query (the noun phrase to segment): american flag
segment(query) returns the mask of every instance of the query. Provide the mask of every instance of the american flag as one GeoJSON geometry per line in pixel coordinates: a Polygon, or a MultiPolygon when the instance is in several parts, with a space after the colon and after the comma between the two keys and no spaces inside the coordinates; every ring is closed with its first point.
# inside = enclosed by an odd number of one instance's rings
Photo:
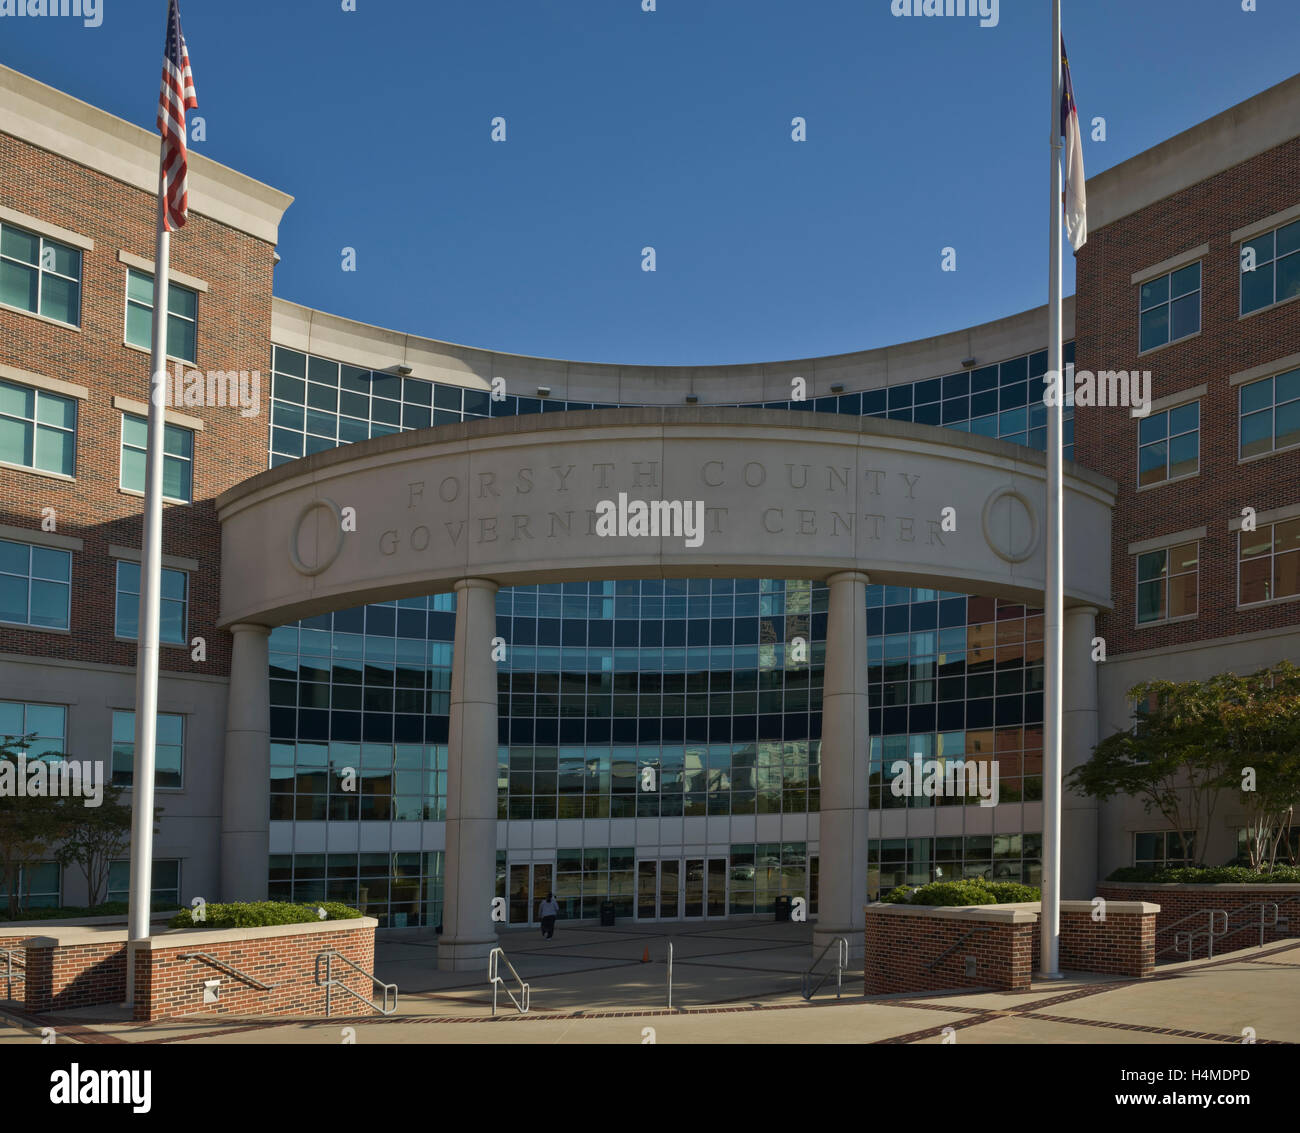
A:
{"type": "Polygon", "coordinates": [[[1066,143],[1065,168],[1065,182],[1063,196],[1066,231],[1076,253],[1087,239],[1086,191],[1080,126],[1069,65],[1062,36],[1060,48],[1062,69],[1061,134],[1066,143]]]}
{"type": "Polygon", "coordinates": [[[185,225],[188,211],[187,163],[187,133],[186,110],[198,107],[187,49],[182,31],[177,0],[170,0],[157,125],[164,140],[162,159],[162,189],[165,199],[163,222],[165,230],[170,232],[185,225]]]}

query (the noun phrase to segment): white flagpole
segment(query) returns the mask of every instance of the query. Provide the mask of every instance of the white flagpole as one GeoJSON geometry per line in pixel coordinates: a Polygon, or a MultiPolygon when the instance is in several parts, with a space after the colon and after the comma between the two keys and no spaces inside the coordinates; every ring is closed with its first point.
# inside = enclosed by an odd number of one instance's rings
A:
{"type": "Polygon", "coordinates": [[[1045,676],[1043,777],[1043,850],[1040,925],[1040,977],[1059,979],[1061,784],[1061,743],[1063,591],[1062,459],[1063,405],[1067,392],[1063,363],[1062,320],[1062,141],[1061,137],[1062,57],[1061,2],[1053,0],[1051,158],[1050,284],[1048,362],[1049,375],[1056,375],[1056,395],[1047,407],[1047,521],[1046,572],[1044,600],[1045,634],[1045,676]]]}
{"type": "Polygon", "coordinates": [[[163,467],[165,416],[170,234],[164,223],[166,183],[162,174],[167,145],[164,139],[160,153],[149,408],[148,412],[144,516],[141,560],[134,740],[133,794],[126,987],[128,1004],[134,1004],[136,943],[150,937],[151,887],[155,784],[155,758],[159,652],[163,467]]]}

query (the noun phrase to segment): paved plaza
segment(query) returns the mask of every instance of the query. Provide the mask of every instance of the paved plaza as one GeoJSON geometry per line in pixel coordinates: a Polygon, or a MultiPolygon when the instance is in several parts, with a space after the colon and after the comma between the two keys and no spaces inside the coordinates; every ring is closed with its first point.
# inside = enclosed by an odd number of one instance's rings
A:
{"type": "Polygon", "coordinates": [[[438,972],[435,934],[383,933],[377,946],[377,974],[400,987],[398,1012],[388,1018],[268,1019],[198,1016],[150,1024],[130,1023],[123,1009],[53,1013],[37,1018],[0,1008],[0,1044],[40,1042],[41,1027],[53,1028],[58,1042],[100,1044],[336,1044],[352,1037],[359,1043],[479,1044],[506,1043],[670,1043],[941,1043],[950,1035],[959,1043],[1032,1044],[1239,1044],[1252,1032],[1257,1043],[1300,1042],[1300,940],[1241,950],[1215,960],[1161,965],[1155,978],[1135,982],[1092,975],[1036,982],[1026,993],[974,991],[863,998],[861,970],[844,973],[843,997],[836,1000],[833,970],[811,1004],[801,998],[801,974],[809,965],[811,932],[808,925],[733,922],[715,925],[559,929],[553,941],[544,941],[535,930],[505,931],[500,939],[518,973],[531,984],[531,1011],[521,1016],[502,992],[494,1019],[487,975],[438,972]],[[673,945],[673,1008],[667,1008],[667,950],[673,945]]]}

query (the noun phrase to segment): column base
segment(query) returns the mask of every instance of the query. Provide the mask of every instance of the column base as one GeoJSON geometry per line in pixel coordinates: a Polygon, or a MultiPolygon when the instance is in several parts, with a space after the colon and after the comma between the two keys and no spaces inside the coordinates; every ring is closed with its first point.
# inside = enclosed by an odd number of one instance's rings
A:
{"type": "Polygon", "coordinates": [[[463,937],[452,939],[445,936],[438,940],[438,971],[479,971],[486,978],[489,954],[498,944],[497,936],[494,934],[489,938],[475,937],[463,937]]]}
{"type": "MultiPolygon", "coordinates": [[[[865,925],[838,929],[817,924],[814,928],[812,955],[815,960],[830,943],[838,937],[842,937],[847,941],[850,966],[860,966],[865,956],[865,925]]],[[[823,959],[824,965],[834,964],[836,949],[832,944],[823,959]]]]}

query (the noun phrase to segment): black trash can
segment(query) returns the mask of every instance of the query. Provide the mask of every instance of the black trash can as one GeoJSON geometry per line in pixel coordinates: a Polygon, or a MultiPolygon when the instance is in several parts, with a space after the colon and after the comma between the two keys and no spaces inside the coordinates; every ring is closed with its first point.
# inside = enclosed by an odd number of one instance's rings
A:
{"type": "Polygon", "coordinates": [[[791,898],[787,896],[780,896],[775,899],[775,920],[778,922],[789,922],[791,919],[791,898]]]}
{"type": "Polygon", "coordinates": [[[615,927],[615,907],[613,903],[607,901],[601,903],[600,910],[600,923],[602,927],[615,927]]]}

